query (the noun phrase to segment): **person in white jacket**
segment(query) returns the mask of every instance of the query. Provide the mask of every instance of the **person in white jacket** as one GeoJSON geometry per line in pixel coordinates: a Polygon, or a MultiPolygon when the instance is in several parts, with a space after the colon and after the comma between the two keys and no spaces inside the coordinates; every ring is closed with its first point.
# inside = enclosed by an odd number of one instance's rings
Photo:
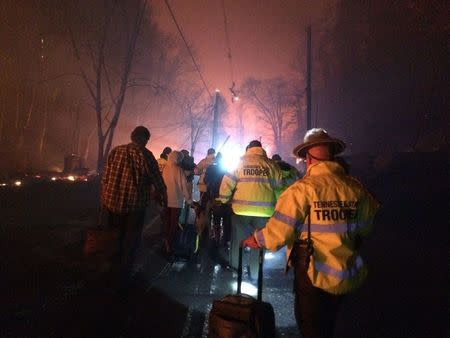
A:
{"type": "Polygon", "coordinates": [[[167,188],[167,207],[164,213],[163,218],[165,237],[163,245],[163,249],[167,255],[171,255],[174,241],[178,227],[179,217],[185,200],[188,205],[192,205],[192,192],[188,187],[188,185],[184,171],[180,165],[184,155],[178,151],[172,151],[168,156],[167,162],[164,168],[162,175],[167,188]]]}

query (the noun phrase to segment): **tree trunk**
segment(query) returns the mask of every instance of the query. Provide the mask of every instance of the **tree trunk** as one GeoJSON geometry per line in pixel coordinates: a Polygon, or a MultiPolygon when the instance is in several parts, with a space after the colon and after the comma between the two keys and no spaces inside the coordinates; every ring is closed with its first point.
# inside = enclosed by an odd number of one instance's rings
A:
{"type": "Polygon", "coordinates": [[[39,148],[39,160],[40,166],[42,169],[44,161],[44,156],[43,156],[46,138],[47,132],[48,110],[49,102],[48,104],[49,99],[47,95],[45,98],[44,107],[44,113],[43,124],[40,137],[39,148]]]}
{"type": "Polygon", "coordinates": [[[86,145],[84,149],[83,156],[83,158],[82,156],[84,162],[87,163],[87,160],[89,156],[91,143],[92,139],[92,138],[94,134],[95,129],[93,128],[89,133],[86,141],[86,145]]]}
{"type": "Polygon", "coordinates": [[[105,142],[105,138],[103,137],[99,137],[98,140],[98,144],[97,163],[97,171],[98,173],[102,173],[105,163],[106,162],[104,157],[103,152],[105,142]]]}
{"type": "Polygon", "coordinates": [[[79,143],[80,129],[79,124],[80,120],[79,107],[78,105],[73,108],[75,109],[71,109],[72,119],[71,117],[73,128],[72,133],[72,137],[70,147],[70,153],[79,155],[79,143]]]}
{"type": "Polygon", "coordinates": [[[4,115],[4,111],[6,111],[6,105],[7,107],[6,99],[3,103],[2,107],[0,109],[0,145],[3,139],[3,133],[4,115]]]}
{"type": "Polygon", "coordinates": [[[125,97],[128,85],[128,81],[130,73],[136,47],[136,44],[144,14],[147,6],[146,0],[143,5],[142,10],[138,11],[136,19],[130,39],[125,61],[118,98],[115,104],[115,110],[113,118],[107,131],[105,134],[107,141],[106,146],[103,152],[103,158],[107,158],[106,157],[111,149],[114,133],[118,123],[125,97]]]}

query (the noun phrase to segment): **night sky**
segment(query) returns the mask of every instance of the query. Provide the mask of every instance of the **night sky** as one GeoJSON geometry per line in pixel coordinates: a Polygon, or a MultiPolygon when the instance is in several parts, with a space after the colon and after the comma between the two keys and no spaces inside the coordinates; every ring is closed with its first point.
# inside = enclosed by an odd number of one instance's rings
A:
{"type": "MultiPolygon", "coordinates": [[[[448,60],[449,6],[439,1],[367,2],[269,0],[253,1],[210,0],[167,1],[201,71],[196,71],[165,0],[149,1],[128,80],[127,89],[112,142],[113,146],[129,141],[129,132],[138,124],[147,125],[153,134],[149,146],[156,155],[165,147],[192,149],[192,128],[203,128],[195,146],[195,158],[200,159],[212,142],[212,113],[207,111],[216,89],[220,90],[224,102],[221,115],[219,141],[224,141],[230,135],[228,146],[235,145],[234,152],[240,154],[251,139],[261,138],[270,155],[276,151],[287,157],[306,132],[306,26],[312,30],[311,109],[313,126],[322,127],[348,143],[347,155],[364,153],[384,157],[395,152],[434,151],[449,146],[448,129],[450,125],[448,110],[448,75],[450,68],[448,60]],[[266,107],[278,102],[283,121],[280,135],[274,135],[275,122],[265,123],[261,111],[251,100],[248,86],[250,77],[265,90],[258,93],[266,107]],[[270,97],[274,92],[276,80],[286,95],[277,101],[270,97]],[[240,102],[232,103],[230,88],[233,83],[240,102]]],[[[64,155],[75,153],[85,158],[87,166],[96,169],[98,161],[97,111],[101,106],[104,133],[115,109],[128,48],[126,42],[133,20],[122,14],[132,15],[145,1],[135,0],[115,3],[81,0],[66,2],[51,0],[7,0],[1,4],[0,58],[2,106],[0,120],[0,144],[6,152],[0,165],[1,170],[29,170],[61,168],[64,155]],[[107,23],[104,66],[101,70],[101,90],[95,100],[85,83],[97,84],[96,70],[100,33],[103,21],[107,23]],[[72,32],[81,56],[78,60],[71,36],[72,32]]]]}
{"type": "MultiPolygon", "coordinates": [[[[234,80],[237,86],[248,76],[265,77],[272,77],[292,74],[292,65],[296,51],[300,48],[305,48],[305,29],[307,25],[318,21],[325,11],[334,1],[297,1],[257,0],[241,1],[203,0],[181,1],[168,1],[187,40],[192,46],[196,53],[200,65],[208,86],[212,90],[217,88],[223,91],[227,91],[232,82],[224,20],[224,16],[222,4],[224,3],[231,51],[234,80]]],[[[164,1],[158,0],[153,2],[155,10],[155,18],[164,30],[178,36],[178,32],[164,1]]]]}
{"type": "MultiPolygon", "coordinates": [[[[374,3],[346,5],[336,1],[213,1],[168,1],[185,36],[194,51],[209,90],[220,89],[230,99],[228,89],[234,81],[238,90],[247,77],[266,78],[280,77],[297,80],[300,93],[306,86],[304,79],[306,70],[306,27],[311,24],[312,36],[312,118],[314,125],[321,126],[347,141],[349,153],[391,153],[397,151],[410,151],[416,147],[430,150],[438,148],[446,133],[439,125],[450,125],[445,113],[448,100],[444,99],[446,83],[442,70],[449,66],[441,33],[448,31],[449,7],[438,2],[410,1],[392,6],[387,0],[374,3]],[[228,48],[225,30],[223,4],[225,9],[232,61],[227,58],[228,48]]],[[[156,20],[163,30],[179,35],[164,0],[154,1],[156,20]]],[[[255,131],[248,129],[249,136],[258,137],[259,124],[255,131]]],[[[248,113],[246,118],[257,117],[255,113],[248,113]]],[[[231,105],[232,110],[241,109],[231,105]]]]}

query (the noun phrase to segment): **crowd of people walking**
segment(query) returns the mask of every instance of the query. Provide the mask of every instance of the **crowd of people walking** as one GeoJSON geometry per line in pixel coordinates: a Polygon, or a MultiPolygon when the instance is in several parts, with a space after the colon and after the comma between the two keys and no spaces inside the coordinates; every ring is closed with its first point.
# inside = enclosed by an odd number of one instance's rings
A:
{"type": "MultiPolygon", "coordinates": [[[[361,240],[370,232],[379,204],[357,180],[349,175],[349,167],[338,154],[344,151],[346,143],[329,135],[324,129],[315,128],[307,132],[303,141],[293,151],[296,157],[303,160],[307,168],[303,178],[296,166],[283,161],[279,153],[269,157],[260,140],[250,141],[235,170],[226,171],[222,162],[223,156],[213,148],[208,149],[205,157],[197,163],[187,150],[175,150],[166,146],[157,160],[146,146],[151,134],[146,127],[138,126],[131,134],[131,143],[114,148],[111,152],[102,179],[101,205],[109,212],[113,225],[120,228],[120,250],[117,259],[119,265],[118,284],[123,291],[129,284],[131,267],[135,257],[147,204],[162,205],[163,240],[161,248],[167,258],[172,259],[179,233],[189,220],[189,214],[194,208],[196,216],[196,232],[201,244],[211,242],[228,249],[227,263],[230,269],[237,269],[239,246],[245,246],[253,249],[262,248],[274,251],[287,246],[287,268],[293,267],[295,276],[294,286],[295,298],[294,309],[298,325],[303,337],[331,337],[338,307],[345,295],[360,286],[367,273],[359,252],[361,240]],[[197,177],[198,201],[193,201],[194,178],[197,177]]],[[[246,263],[248,279],[256,280],[259,256],[257,250],[249,250],[246,263]]]]}

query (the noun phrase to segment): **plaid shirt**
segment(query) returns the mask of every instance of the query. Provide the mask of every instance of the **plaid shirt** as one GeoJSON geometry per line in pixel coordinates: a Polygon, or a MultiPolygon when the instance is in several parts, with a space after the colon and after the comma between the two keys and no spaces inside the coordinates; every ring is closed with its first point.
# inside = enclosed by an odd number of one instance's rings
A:
{"type": "Polygon", "coordinates": [[[107,165],[102,176],[101,193],[101,204],[108,210],[115,213],[121,214],[143,209],[147,206],[150,195],[151,185],[153,185],[157,193],[161,195],[165,194],[166,188],[159,170],[157,162],[151,151],[134,143],[118,146],[111,151],[108,157],[107,165]]]}

